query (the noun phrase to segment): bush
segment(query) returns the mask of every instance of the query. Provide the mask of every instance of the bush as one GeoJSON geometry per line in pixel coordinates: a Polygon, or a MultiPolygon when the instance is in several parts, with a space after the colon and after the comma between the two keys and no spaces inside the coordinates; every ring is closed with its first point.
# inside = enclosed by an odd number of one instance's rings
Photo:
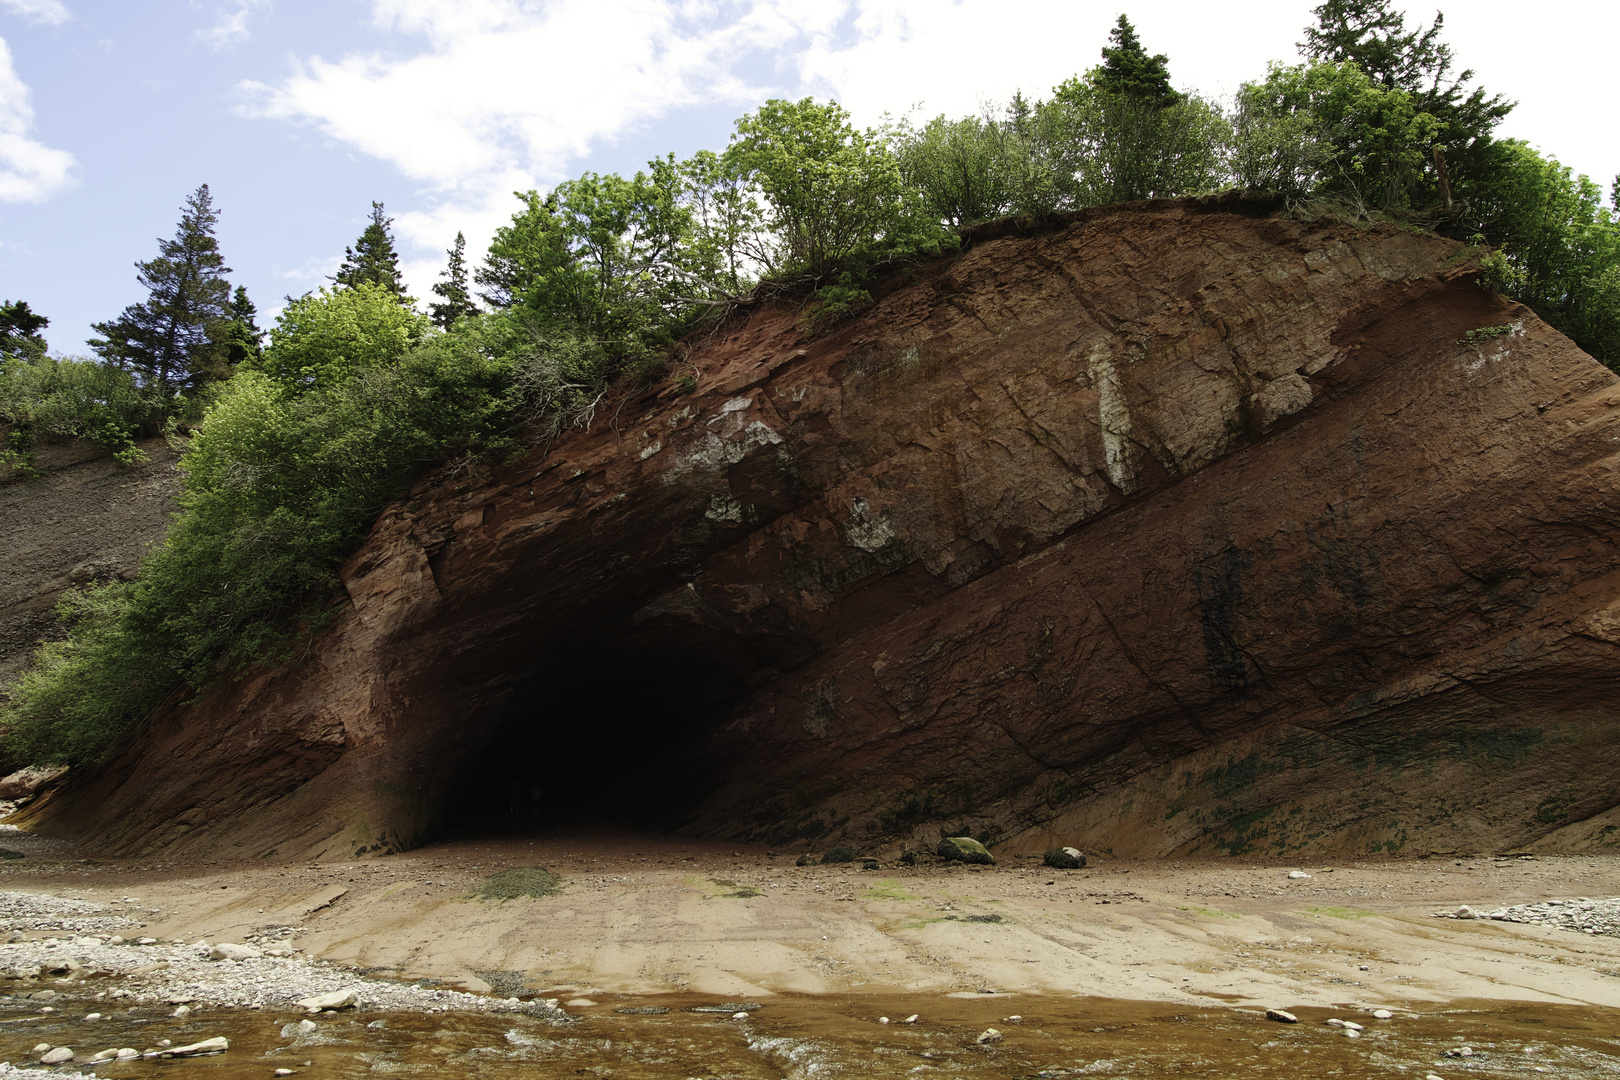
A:
{"type": "Polygon", "coordinates": [[[193,401],[181,396],[166,396],[152,387],[140,387],[130,373],[105,363],[89,360],[15,356],[0,359],[0,421],[10,428],[5,446],[0,449],[0,463],[10,464],[27,474],[37,475],[32,452],[33,440],[42,435],[90,439],[125,464],[133,464],[145,458],[134,440],[144,433],[155,433],[170,416],[185,414],[193,401]]]}
{"type": "MultiPolygon", "coordinates": [[[[327,364],[291,363],[273,341],[264,369],[244,371],[227,383],[181,462],[186,475],[182,514],[162,545],[145,557],[138,580],[77,593],[61,608],[70,636],[37,652],[35,667],[16,684],[6,714],[8,749],[22,760],[76,763],[92,760],[180,684],[201,687],[239,664],[286,658],[292,627],[320,625],[337,569],[383,505],[446,453],[507,446],[507,429],[520,412],[562,411],[597,392],[602,375],[566,348],[538,349],[516,315],[466,318],[453,334],[425,336],[409,351],[352,353],[327,364]],[[551,371],[518,391],[514,370],[551,371]]],[[[336,345],[308,327],[325,326],[338,337],[350,323],[337,312],[317,312],[305,303],[289,320],[306,332],[295,341],[303,356],[339,356],[336,345]]],[[[344,290],[314,298],[315,303],[342,306],[344,290]]],[[[279,342],[296,340],[285,325],[279,342]]]]}

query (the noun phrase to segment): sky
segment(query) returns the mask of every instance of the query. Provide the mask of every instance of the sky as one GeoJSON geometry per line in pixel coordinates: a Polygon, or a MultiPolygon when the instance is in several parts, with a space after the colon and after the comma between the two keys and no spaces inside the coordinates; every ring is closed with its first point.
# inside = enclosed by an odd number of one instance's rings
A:
{"type": "MultiPolygon", "coordinates": [[[[1124,10],[1150,52],[1167,54],[1175,85],[1219,97],[1264,74],[1268,61],[1293,62],[1316,0],[1247,0],[1243,3],[999,0],[0,0],[0,299],[23,299],[52,322],[45,335],[57,355],[84,354],[90,327],[145,297],[132,264],[156,256],[158,237],[172,237],[185,196],[207,182],[221,216],[217,234],[234,283],[246,286],[267,325],[287,297],[321,286],[366,225],[373,199],[387,206],[411,291],[426,300],[459,230],[473,259],[518,206],[512,192],[549,186],[586,171],[632,173],[656,155],[723,149],[735,119],[770,98],[837,98],[863,126],[908,113],[963,115],[1020,90],[1034,97],[1095,64],[1115,18],[1124,10]]],[[[1545,0],[1533,6],[1474,0],[1447,9],[1444,38],[1485,87],[1519,102],[1498,135],[1523,138],[1607,187],[1620,167],[1620,142],[1612,111],[1612,56],[1620,12],[1613,0],[1545,0]]],[[[1434,18],[1434,3],[1399,4],[1410,24],[1434,18]]]]}

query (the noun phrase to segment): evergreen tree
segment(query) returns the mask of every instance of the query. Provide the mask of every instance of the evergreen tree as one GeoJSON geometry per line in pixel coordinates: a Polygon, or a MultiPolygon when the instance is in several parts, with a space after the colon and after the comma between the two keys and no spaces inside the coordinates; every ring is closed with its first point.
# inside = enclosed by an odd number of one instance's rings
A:
{"type": "Polygon", "coordinates": [[[146,301],[128,306],[117,319],[91,325],[102,337],[89,341],[92,350],[113,365],[134,371],[143,383],[157,387],[164,395],[228,374],[223,369],[228,348],[224,342],[230,315],[230,286],[214,234],[218,218],[206,183],[187,198],[174,240],[160,241],[160,255],[154,260],[136,263],[139,282],[150,290],[146,301]]]}
{"type": "Polygon", "coordinates": [[[26,301],[0,301],[0,357],[19,357],[29,360],[37,360],[45,356],[48,346],[40,331],[49,324],[49,319],[31,311],[26,301]]]}
{"type": "Polygon", "coordinates": [[[246,362],[258,360],[262,355],[262,341],[265,333],[256,325],[256,307],[248,296],[245,286],[237,286],[232,297],[229,314],[230,320],[225,337],[228,350],[228,362],[233,370],[246,362]]]}
{"type": "MultiPolygon", "coordinates": [[[[1327,0],[1312,11],[1318,22],[1305,28],[1305,39],[1299,46],[1303,55],[1311,61],[1333,63],[1352,61],[1383,88],[1408,93],[1417,111],[1433,116],[1439,122],[1433,145],[1441,150],[1454,187],[1466,195],[1508,166],[1506,153],[1494,148],[1491,132],[1515,105],[1500,95],[1487,95],[1483,88],[1468,86],[1474,76],[1473,70],[1454,71],[1455,60],[1451,47],[1440,40],[1444,17],[1440,12],[1426,29],[1406,30],[1403,14],[1393,9],[1390,0],[1327,0]]],[[[1437,169],[1426,176],[1427,195],[1444,197],[1448,192],[1438,186],[1437,169]]]]}
{"type": "Polygon", "coordinates": [[[477,313],[478,308],[471,301],[468,285],[468,275],[465,263],[465,241],[463,233],[458,232],[453,248],[448,250],[448,265],[440,275],[444,280],[432,285],[432,291],[443,299],[444,303],[433,303],[429,305],[430,319],[442,329],[449,330],[460,318],[477,313]]]}
{"type": "Polygon", "coordinates": [[[371,283],[380,286],[397,297],[403,305],[410,306],[411,300],[406,295],[390,228],[393,219],[385,216],[383,203],[373,201],[370,221],[352,249],[346,247],[344,261],[332,279],[339,288],[351,288],[363,283],[371,283]]]}
{"type": "Polygon", "coordinates": [[[1170,86],[1166,55],[1147,55],[1128,17],[1121,13],[1109,38],[1114,44],[1101,50],[1105,63],[1095,73],[1095,85],[1103,91],[1125,95],[1162,107],[1174,106],[1182,97],[1170,86]]]}

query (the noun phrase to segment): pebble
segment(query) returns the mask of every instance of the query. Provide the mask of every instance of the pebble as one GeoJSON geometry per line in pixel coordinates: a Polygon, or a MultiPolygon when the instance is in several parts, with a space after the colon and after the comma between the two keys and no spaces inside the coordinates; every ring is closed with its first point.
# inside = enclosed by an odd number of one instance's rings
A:
{"type": "Polygon", "coordinates": [[[171,1017],[176,1018],[185,1018],[190,1016],[192,1012],[191,1006],[186,1005],[180,1005],[171,1013],[171,1017]]]}
{"type": "Polygon", "coordinates": [[[272,1075],[276,1077],[282,1077],[294,1075],[293,1069],[283,1068],[279,1068],[274,1071],[272,1075]]]}
{"type": "Polygon", "coordinates": [[[1302,871],[1296,870],[1288,872],[1287,877],[1292,880],[1311,880],[1311,875],[1302,871]]]}
{"type": "Polygon", "coordinates": [[[1449,1057],[1460,1058],[1464,1058],[1473,1056],[1473,1051],[1471,1047],[1465,1046],[1457,1048],[1452,1048],[1445,1051],[1445,1055],[1449,1057]]]}
{"type": "Polygon", "coordinates": [[[235,943],[222,942],[215,945],[209,950],[210,958],[214,960],[228,960],[237,961],[258,958],[264,954],[256,947],[235,943]]]}
{"type": "Polygon", "coordinates": [[[1381,1020],[1385,1020],[1392,1019],[1394,1014],[1390,1010],[1384,1009],[1378,1009],[1373,1011],[1371,1015],[1375,1018],[1381,1020]]]}
{"type": "Polygon", "coordinates": [[[731,1019],[736,1020],[747,1020],[750,1014],[744,1011],[740,1011],[732,1014],[731,1019]]]}
{"type": "Polygon", "coordinates": [[[41,1063],[47,1065],[56,1065],[71,1062],[74,1058],[74,1053],[71,1048],[63,1046],[46,1051],[40,1058],[41,1063]]]}
{"type": "Polygon", "coordinates": [[[885,1025],[889,1024],[891,1022],[887,1016],[880,1016],[878,1019],[878,1023],[885,1025]]]}
{"type": "Polygon", "coordinates": [[[903,1022],[907,1024],[913,1024],[917,1022],[919,1018],[919,1014],[910,1014],[903,1022]]]}
{"type": "Polygon", "coordinates": [[[1357,1029],[1346,1026],[1341,1032],[1343,1036],[1350,1038],[1361,1038],[1361,1031],[1357,1029]]]}
{"type": "Polygon", "coordinates": [[[97,1021],[102,1019],[102,1014],[98,1012],[93,1012],[88,1014],[84,1018],[85,1021],[97,1021]]]}
{"type": "Polygon", "coordinates": [[[1345,1022],[1337,1018],[1331,1018],[1325,1021],[1325,1025],[1343,1028],[1345,1022]]]}
{"type": "Polygon", "coordinates": [[[975,1039],[976,1044],[985,1045],[1001,1042],[1003,1038],[1002,1033],[993,1027],[988,1028],[975,1039]]]}
{"type": "Polygon", "coordinates": [[[354,991],[348,990],[318,995],[298,1000],[295,1004],[313,1012],[317,1012],[328,1009],[343,1009],[355,1006],[357,999],[354,991]]]}
{"type": "Polygon", "coordinates": [[[33,1057],[41,1055],[52,1049],[52,1044],[46,1043],[40,1043],[34,1047],[30,1053],[33,1057]]]}
{"type": "Polygon", "coordinates": [[[1267,1009],[1265,1014],[1267,1019],[1290,1024],[1299,1022],[1297,1016],[1284,1010],[1276,1009],[1267,1009]]]}

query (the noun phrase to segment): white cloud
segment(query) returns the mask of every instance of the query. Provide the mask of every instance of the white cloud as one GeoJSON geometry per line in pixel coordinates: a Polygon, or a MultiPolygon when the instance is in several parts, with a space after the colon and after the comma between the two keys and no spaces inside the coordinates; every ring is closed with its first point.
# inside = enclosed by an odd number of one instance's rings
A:
{"type": "Polygon", "coordinates": [[[13,66],[11,53],[4,40],[0,38],[0,202],[40,203],[77,182],[70,174],[77,164],[72,154],[48,147],[29,137],[33,126],[33,114],[28,87],[18,77],[13,66]]]}
{"type": "Polygon", "coordinates": [[[0,0],[0,6],[11,13],[28,19],[32,22],[47,25],[59,25],[69,21],[74,17],[61,0],[0,0]]]}
{"type": "Polygon", "coordinates": [[[214,51],[246,41],[251,37],[250,18],[257,10],[269,7],[270,0],[238,0],[235,11],[220,12],[219,20],[213,26],[197,30],[194,35],[195,40],[207,45],[214,51]]]}

